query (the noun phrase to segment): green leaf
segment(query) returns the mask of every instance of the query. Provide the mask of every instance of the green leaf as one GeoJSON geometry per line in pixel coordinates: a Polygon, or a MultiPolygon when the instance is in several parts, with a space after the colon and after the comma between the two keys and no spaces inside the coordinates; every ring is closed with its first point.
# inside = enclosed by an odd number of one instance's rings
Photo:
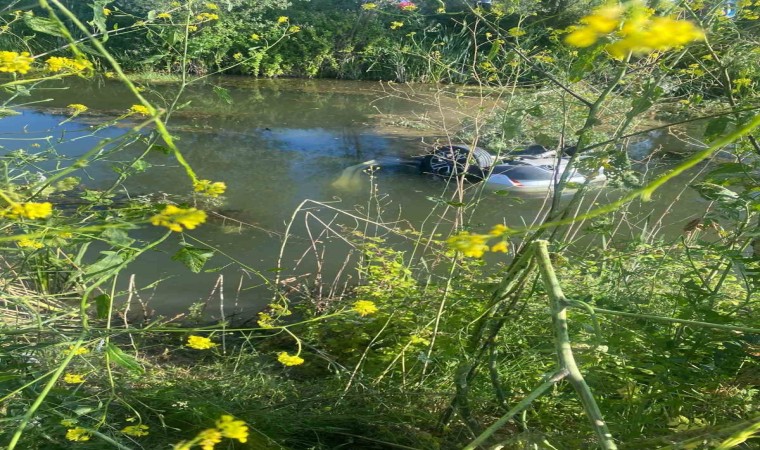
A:
{"type": "Polygon", "coordinates": [[[233,100],[228,90],[222,87],[218,86],[213,86],[213,90],[221,100],[228,104],[232,104],[233,100]]]}
{"type": "Polygon", "coordinates": [[[106,347],[106,353],[114,363],[136,374],[141,374],[145,371],[135,358],[127,354],[112,343],[109,342],[106,347]]]}
{"type": "Polygon", "coordinates": [[[95,27],[99,33],[105,33],[102,38],[102,42],[106,42],[108,38],[106,21],[107,21],[106,15],[103,10],[111,0],[97,0],[92,3],[93,13],[93,20],[89,23],[95,27]]]}
{"type": "Polygon", "coordinates": [[[131,239],[125,230],[113,228],[108,228],[101,233],[101,237],[114,247],[127,247],[131,245],[136,239],[131,239]]]}
{"type": "Polygon", "coordinates": [[[20,115],[21,113],[11,109],[5,108],[0,108],[0,118],[12,116],[20,115]]]}
{"type": "Polygon", "coordinates": [[[728,126],[731,121],[728,117],[720,117],[710,121],[707,125],[704,134],[704,138],[709,141],[719,137],[724,134],[728,126]]]}
{"type": "Polygon", "coordinates": [[[182,263],[194,273],[199,273],[205,264],[214,254],[214,253],[211,249],[199,248],[187,246],[180,249],[171,259],[182,263]]]}
{"type": "Polygon", "coordinates": [[[92,275],[105,272],[120,266],[124,261],[123,255],[117,252],[111,251],[102,251],[101,254],[104,255],[101,259],[87,267],[84,272],[85,275],[92,275]]]}
{"type": "Polygon", "coordinates": [[[112,302],[110,295],[106,294],[101,294],[94,299],[96,306],[96,313],[98,319],[107,319],[109,314],[112,302]]]}
{"type": "Polygon", "coordinates": [[[24,20],[25,24],[34,31],[58,37],[66,38],[65,37],[64,33],[62,33],[60,25],[56,22],[50,19],[24,14],[24,20]]]}

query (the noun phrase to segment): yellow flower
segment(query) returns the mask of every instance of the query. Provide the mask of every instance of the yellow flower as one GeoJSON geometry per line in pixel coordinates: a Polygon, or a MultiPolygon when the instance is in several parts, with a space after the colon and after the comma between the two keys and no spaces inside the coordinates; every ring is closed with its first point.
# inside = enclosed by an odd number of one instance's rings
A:
{"type": "Polygon", "coordinates": [[[88,107],[82,104],[70,104],[66,107],[73,113],[71,114],[79,114],[88,110],[88,107]]]}
{"type": "Polygon", "coordinates": [[[304,363],[304,359],[296,355],[290,355],[286,352],[280,352],[278,355],[278,361],[282,364],[286,366],[293,366],[300,365],[304,363]]]}
{"type": "Polygon", "coordinates": [[[33,59],[28,52],[23,52],[21,53],[9,51],[0,51],[0,72],[25,74],[30,70],[33,59]]]}
{"type": "Polygon", "coordinates": [[[65,383],[72,384],[79,384],[84,383],[85,379],[80,375],[76,374],[66,373],[63,379],[65,383]]]}
{"type": "Polygon", "coordinates": [[[176,1],[174,1],[170,3],[170,6],[174,8],[181,6],[180,2],[176,1]]]}
{"type": "Polygon", "coordinates": [[[366,3],[362,5],[362,9],[365,10],[372,10],[377,8],[377,4],[373,3],[366,3]]]}
{"type": "Polygon", "coordinates": [[[508,227],[502,224],[495,224],[489,232],[489,235],[498,237],[502,235],[508,231],[509,229],[508,227]]]}
{"type": "Polygon", "coordinates": [[[243,54],[239,52],[233,54],[233,59],[237,61],[239,61],[243,58],[243,54]]]}
{"type": "Polygon", "coordinates": [[[624,12],[622,7],[618,5],[606,6],[596,9],[594,13],[581,19],[580,22],[586,24],[588,28],[589,28],[600,34],[606,34],[611,32],[617,28],[620,22],[620,18],[623,12],[624,12]]]}
{"type": "Polygon", "coordinates": [[[151,223],[156,226],[164,226],[173,231],[179,232],[183,231],[183,227],[187,229],[193,229],[206,220],[206,213],[195,208],[182,208],[172,205],[167,205],[163,211],[150,219],[151,223]]]}
{"type": "Polygon", "coordinates": [[[519,37],[525,35],[526,33],[524,30],[519,27],[513,27],[508,30],[508,34],[511,36],[515,37],[519,37]]]}
{"type": "Polygon", "coordinates": [[[213,450],[215,445],[216,444],[221,442],[222,438],[221,432],[215,429],[207,429],[200,432],[196,438],[201,446],[202,450],[213,450]]]}
{"type": "Polygon", "coordinates": [[[199,350],[203,350],[210,349],[216,346],[218,344],[213,343],[209,338],[195,335],[189,335],[187,341],[186,346],[195,349],[199,350]]]}
{"type": "Polygon", "coordinates": [[[137,425],[132,425],[124,427],[121,431],[125,434],[136,437],[140,437],[145,436],[149,434],[149,425],[139,424],[137,425]]]}
{"type": "Polygon", "coordinates": [[[277,23],[280,24],[285,23],[289,21],[289,18],[286,16],[280,16],[279,18],[278,16],[277,23]]]}
{"type": "Polygon", "coordinates": [[[51,72],[61,72],[78,73],[92,68],[92,64],[91,62],[81,58],[74,59],[63,57],[50,57],[45,62],[47,70],[51,72]]]}
{"type": "Polygon", "coordinates": [[[137,114],[144,115],[146,116],[151,114],[151,112],[149,108],[143,105],[142,105],[134,104],[136,105],[132,105],[128,111],[128,114],[137,114]]]}
{"type": "Polygon", "coordinates": [[[18,247],[23,248],[39,249],[44,247],[44,244],[38,241],[33,240],[24,238],[25,239],[20,239],[17,243],[18,247]]]}
{"type": "Polygon", "coordinates": [[[392,23],[391,21],[390,29],[394,30],[399,28],[402,27],[403,27],[404,23],[403,22],[393,21],[392,23]]]}
{"type": "Polygon", "coordinates": [[[213,10],[217,10],[220,8],[215,3],[207,2],[205,5],[206,9],[213,10]]]}
{"type": "Polygon", "coordinates": [[[438,9],[437,7],[436,13],[437,13],[441,14],[446,12],[446,11],[445,7],[439,7],[438,9]]]}
{"type": "Polygon", "coordinates": [[[112,11],[112,10],[104,7],[102,11],[105,16],[107,16],[111,15],[112,11]]]}
{"type": "Polygon", "coordinates": [[[359,315],[363,317],[377,312],[378,310],[374,302],[366,300],[361,300],[356,302],[355,302],[352,308],[353,311],[358,313],[359,315]]]}
{"type": "Polygon", "coordinates": [[[301,31],[301,27],[299,26],[295,26],[295,25],[288,28],[288,32],[293,33],[297,33],[301,31]]]}
{"type": "Polygon", "coordinates": [[[32,219],[45,218],[49,217],[52,213],[52,204],[48,202],[42,203],[26,202],[24,203],[15,203],[0,212],[0,217],[4,217],[12,219],[15,219],[20,217],[32,219]]]}
{"type": "Polygon", "coordinates": [[[67,355],[73,352],[74,355],[83,355],[89,353],[89,349],[85,347],[80,347],[75,350],[74,351],[75,346],[74,345],[70,345],[68,349],[63,351],[63,355],[67,355]]]}
{"type": "Polygon", "coordinates": [[[161,19],[171,19],[171,14],[166,12],[163,12],[156,15],[156,18],[161,19]]]}
{"type": "Polygon", "coordinates": [[[226,184],[223,182],[213,182],[209,180],[197,180],[193,183],[194,191],[199,192],[208,195],[212,197],[217,197],[222,194],[226,191],[226,184]]]}
{"type": "Polygon", "coordinates": [[[254,33],[249,37],[254,41],[259,41],[261,38],[261,36],[255,33],[254,33]]]}
{"type": "Polygon", "coordinates": [[[91,436],[90,432],[85,429],[81,427],[76,427],[71,429],[68,429],[66,435],[66,439],[73,441],[86,441],[90,440],[91,436]]]}
{"type": "Polygon", "coordinates": [[[188,25],[187,29],[188,29],[189,32],[194,32],[198,30],[198,26],[194,25],[188,25]]]}
{"type": "Polygon", "coordinates": [[[491,249],[492,252],[498,252],[507,253],[508,249],[508,245],[507,241],[500,241],[492,246],[491,249]]]}
{"type": "Polygon", "coordinates": [[[77,421],[74,419],[62,419],[60,422],[61,425],[68,428],[72,428],[76,426],[77,421]]]}
{"type": "Polygon", "coordinates": [[[106,78],[113,79],[117,78],[117,74],[116,73],[111,71],[108,71],[104,73],[104,75],[106,78]]]}
{"type": "Polygon", "coordinates": [[[247,441],[248,433],[249,433],[247,425],[242,420],[235,420],[233,416],[227,415],[222,415],[220,419],[216,423],[217,428],[225,438],[236,439],[243,444],[247,441]]]}
{"type": "Polygon", "coordinates": [[[212,13],[205,12],[198,14],[195,18],[200,21],[205,21],[218,20],[219,18],[218,14],[212,13]]]}
{"type": "Polygon", "coordinates": [[[478,234],[473,234],[464,231],[447,239],[447,243],[451,249],[461,252],[464,256],[478,258],[483,256],[489,249],[489,247],[486,243],[490,236],[478,234]]]}
{"type": "Polygon", "coordinates": [[[599,38],[599,34],[595,31],[587,27],[583,27],[575,30],[570,33],[565,39],[565,43],[572,46],[580,48],[588,47],[594,44],[599,38]]]}

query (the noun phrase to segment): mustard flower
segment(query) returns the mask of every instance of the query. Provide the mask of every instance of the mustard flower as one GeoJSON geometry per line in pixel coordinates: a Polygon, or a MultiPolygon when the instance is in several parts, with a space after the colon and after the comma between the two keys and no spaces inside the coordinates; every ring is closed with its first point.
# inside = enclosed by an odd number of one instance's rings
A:
{"type": "Polygon", "coordinates": [[[144,115],[146,116],[151,114],[150,110],[147,106],[141,105],[136,104],[131,106],[128,112],[128,114],[137,114],[144,115]]]}
{"type": "Polygon", "coordinates": [[[249,431],[247,425],[242,420],[235,420],[233,416],[229,415],[222,415],[216,423],[216,427],[221,433],[223,437],[237,440],[244,444],[247,440],[249,431]]]}
{"type": "Polygon", "coordinates": [[[102,11],[105,16],[108,16],[112,14],[112,10],[108,8],[103,8],[102,11]]]}
{"type": "Polygon", "coordinates": [[[215,429],[207,429],[200,432],[196,438],[201,446],[202,450],[213,450],[215,445],[221,442],[222,438],[222,433],[215,429]]]}
{"type": "Polygon", "coordinates": [[[17,243],[18,247],[22,248],[39,249],[44,247],[44,244],[38,241],[33,240],[24,238],[17,241],[17,243]]]}
{"type": "Polygon", "coordinates": [[[70,345],[68,349],[63,351],[63,355],[67,355],[73,352],[74,355],[82,355],[86,354],[90,352],[90,350],[85,347],[80,347],[75,350],[74,351],[75,346],[74,345],[70,345]]]}
{"type": "Polygon", "coordinates": [[[304,363],[304,359],[296,355],[290,355],[286,352],[280,352],[278,355],[278,361],[282,364],[286,366],[293,366],[300,365],[304,363]]]}
{"type": "Polygon", "coordinates": [[[209,180],[197,180],[193,182],[194,191],[208,195],[212,197],[217,197],[222,194],[226,191],[226,184],[223,182],[213,182],[209,180]]]}
{"type": "Polygon", "coordinates": [[[508,244],[506,240],[504,240],[492,245],[490,250],[493,252],[498,252],[507,253],[508,249],[508,244]]]}
{"type": "Polygon", "coordinates": [[[171,19],[171,14],[166,12],[163,12],[156,15],[156,18],[161,19],[171,19]]]}
{"type": "Polygon", "coordinates": [[[490,236],[487,235],[475,234],[463,231],[447,239],[447,243],[451,249],[461,252],[464,256],[478,258],[482,257],[489,249],[489,247],[486,243],[490,236]]]}
{"type": "Polygon", "coordinates": [[[293,25],[288,28],[288,32],[293,33],[297,33],[301,31],[301,27],[299,26],[293,25]]]}
{"type": "Polygon", "coordinates": [[[0,72],[25,74],[30,70],[33,59],[28,52],[24,52],[20,53],[11,51],[0,51],[0,72]]]}
{"type": "Polygon", "coordinates": [[[52,204],[48,202],[43,203],[27,202],[22,203],[15,203],[11,205],[3,210],[0,210],[0,217],[4,217],[14,219],[21,217],[31,219],[40,219],[49,217],[52,213],[52,204]]]}
{"type": "Polygon", "coordinates": [[[361,6],[361,8],[364,10],[372,10],[377,8],[377,4],[373,3],[366,3],[361,6]]]}
{"type": "Polygon", "coordinates": [[[203,22],[203,21],[207,21],[218,20],[220,15],[213,13],[204,12],[199,14],[196,17],[196,19],[203,22]]]}
{"type": "Polygon", "coordinates": [[[218,344],[213,343],[209,338],[195,335],[188,336],[186,345],[191,348],[199,350],[203,350],[210,349],[216,346],[218,344]]]}
{"type": "Polygon", "coordinates": [[[79,384],[84,383],[85,380],[83,376],[76,374],[66,373],[63,379],[65,383],[72,384],[79,384]]]}
{"type": "Polygon", "coordinates": [[[288,22],[289,20],[290,19],[286,16],[280,16],[279,18],[278,16],[277,22],[278,24],[282,24],[288,22]]]}
{"type": "Polygon", "coordinates": [[[254,33],[250,35],[250,39],[254,41],[258,41],[261,40],[261,36],[255,33],[254,33]]]}
{"type": "Polygon", "coordinates": [[[513,37],[519,37],[525,35],[526,33],[522,28],[518,27],[513,27],[508,30],[508,34],[513,37]]]}
{"type": "Polygon", "coordinates": [[[81,427],[77,427],[70,429],[68,429],[66,435],[66,439],[73,441],[88,441],[91,437],[91,433],[87,430],[81,427]]]}
{"type": "Polygon", "coordinates": [[[372,314],[376,313],[378,310],[374,302],[366,300],[361,300],[356,302],[355,302],[352,308],[353,311],[358,313],[362,317],[372,314]]]}
{"type": "Polygon", "coordinates": [[[243,56],[243,54],[239,52],[238,52],[234,54],[233,55],[233,59],[237,61],[238,61],[242,60],[243,56]]]}
{"type": "Polygon", "coordinates": [[[187,229],[193,229],[206,220],[206,213],[195,208],[182,208],[172,205],[168,205],[162,212],[152,217],[149,221],[156,226],[164,226],[175,232],[179,232],[183,231],[183,227],[187,229]]]}
{"type": "Polygon", "coordinates": [[[198,26],[194,25],[188,25],[187,29],[188,29],[189,32],[194,32],[198,30],[198,26]]]}
{"type": "Polygon", "coordinates": [[[394,30],[400,28],[404,26],[404,24],[403,22],[393,21],[392,23],[391,21],[390,29],[394,30]]]}
{"type": "Polygon", "coordinates": [[[502,224],[495,224],[489,232],[489,235],[494,236],[500,236],[507,232],[509,228],[502,224]]]}
{"type": "Polygon", "coordinates": [[[47,70],[51,72],[61,72],[78,73],[92,68],[92,64],[91,62],[81,58],[74,59],[65,57],[50,57],[45,62],[47,70]]]}
{"type": "Polygon", "coordinates": [[[79,114],[88,110],[88,107],[82,104],[74,103],[76,104],[71,104],[67,105],[68,110],[69,109],[71,113],[76,115],[79,114]]]}
{"type": "Polygon", "coordinates": [[[62,419],[59,423],[63,426],[68,428],[72,428],[75,427],[77,423],[76,419],[62,419]]]}
{"type": "Polygon", "coordinates": [[[132,425],[124,427],[121,432],[130,436],[138,437],[147,436],[149,433],[149,425],[139,424],[137,425],[132,425]]]}

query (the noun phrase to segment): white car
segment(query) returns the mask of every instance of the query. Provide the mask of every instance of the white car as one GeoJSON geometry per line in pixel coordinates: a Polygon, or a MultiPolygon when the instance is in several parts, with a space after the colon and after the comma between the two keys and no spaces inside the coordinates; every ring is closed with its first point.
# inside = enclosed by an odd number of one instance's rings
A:
{"type": "MultiPolygon", "coordinates": [[[[457,144],[438,148],[431,154],[417,157],[420,171],[442,177],[463,176],[471,182],[485,181],[489,187],[500,189],[533,190],[544,190],[552,187],[566,169],[569,160],[568,156],[558,156],[557,152],[538,145],[532,145],[522,150],[514,151],[503,157],[498,158],[479,147],[471,148],[466,145],[457,144]]],[[[576,169],[572,169],[567,180],[571,183],[583,184],[590,178],[591,183],[605,180],[602,169],[591,175],[583,175],[576,169]]],[[[569,148],[563,153],[570,154],[575,148],[569,148]]]]}

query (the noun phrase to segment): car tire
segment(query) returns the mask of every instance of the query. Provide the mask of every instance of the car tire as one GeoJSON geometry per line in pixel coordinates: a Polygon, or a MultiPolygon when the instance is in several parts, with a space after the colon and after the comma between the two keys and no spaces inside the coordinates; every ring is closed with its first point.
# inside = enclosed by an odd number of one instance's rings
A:
{"type": "Polygon", "coordinates": [[[464,145],[453,145],[449,146],[443,146],[436,149],[433,154],[427,155],[421,160],[420,168],[423,173],[430,173],[439,176],[446,177],[459,176],[463,175],[469,178],[483,179],[495,161],[494,157],[484,149],[476,147],[471,151],[471,147],[464,145]],[[472,158],[469,165],[467,163],[469,156],[472,158]]]}

